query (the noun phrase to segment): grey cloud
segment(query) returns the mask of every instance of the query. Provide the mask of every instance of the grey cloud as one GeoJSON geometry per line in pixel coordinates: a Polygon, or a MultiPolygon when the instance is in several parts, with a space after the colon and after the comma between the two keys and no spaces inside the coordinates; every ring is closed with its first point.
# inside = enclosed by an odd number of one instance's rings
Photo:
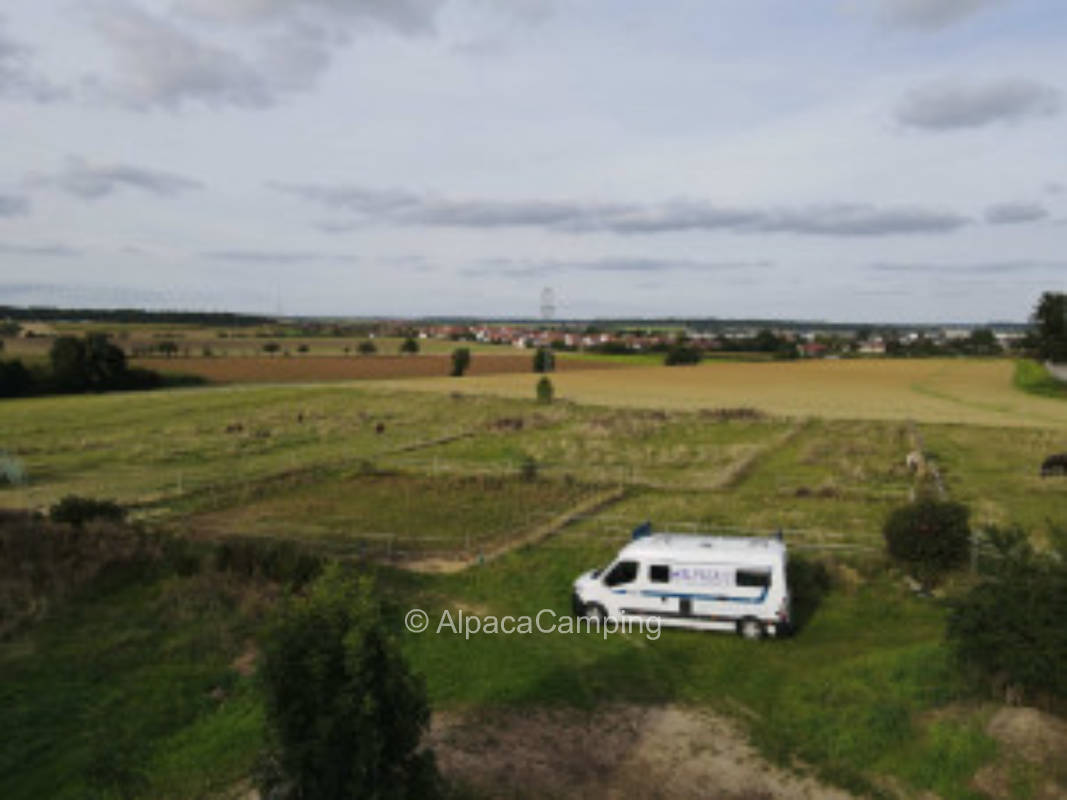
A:
{"type": "Polygon", "coordinates": [[[607,232],[622,234],[644,234],[698,230],[746,233],[782,233],[850,237],[951,232],[971,222],[968,218],[953,213],[921,208],[881,208],[860,204],[844,204],[794,209],[751,209],[722,207],[703,201],[674,201],[650,205],[531,200],[527,201],[452,200],[435,196],[423,196],[400,190],[375,190],[352,186],[331,186],[272,183],[273,188],[335,210],[350,212],[359,218],[353,223],[328,223],[319,227],[330,232],[340,232],[364,220],[396,224],[477,228],[532,227],[572,233],[607,232]]]}
{"type": "Polygon", "coordinates": [[[203,258],[249,264],[292,264],[331,261],[340,262],[351,262],[358,261],[357,257],[338,254],[303,251],[270,251],[248,250],[224,250],[205,252],[201,254],[203,258]]]}
{"type": "Polygon", "coordinates": [[[1015,203],[1005,203],[991,206],[985,211],[985,218],[988,223],[997,225],[1027,223],[1040,220],[1049,216],[1048,210],[1039,204],[1015,203]]]}
{"type": "Polygon", "coordinates": [[[0,15],[0,97],[15,99],[26,99],[41,103],[47,103],[66,98],[67,92],[34,71],[31,64],[32,53],[29,48],[9,37],[3,31],[4,19],[0,15]]]}
{"type": "Polygon", "coordinates": [[[927,30],[941,29],[963,20],[987,7],[1003,2],[1003,0],[880,0],[880,15],[884,22],[894,27],[927,30]]]}
{"type": "Polygon", "coordinates": [[[30,206],[28,198],[20,195],[0,194],[0,217],[10,217],[24,215],[29,211],[30,206]]]}
{"type": "Polygon", "coordinates": [[[309,90],[330,64],[335,49],[348,43],[352,33],[366,26],[379,26],[405,35],[432,34],[441,0],[184,0],[176,0],[171,16],[151,14],[128,3],[99,8],[94,18],[96,30],[112,47],[118,59],[118,75],[114,79],[91,76],[104,93],[140,111],[155,107],[178,109],[196,101],[214,107],[266,108],[275,104],[284,93],[309,90]],[[222,31],[235,46],[214,45],[211,36],[222,31]]]}
{"type": "Polygon", "coordinates": [[[0,242],[0,254],[22,256],[65,257],[82,256],[83,251],[61,244],[37,245],[25,245],[4,243],[0,242]]]}
{"type": "Polygon", "coordinates": [[[114,165],[91,165],[82,159],[73,157],[67,159],[63,169],[57,176],[34,179],[38,182],[55,185],[69,193],[85,199],[94,200],[111,194],[120,188],[125,187],[144,191],[161,196],[173,196],[185,191],[203,189],[203,184],[198,181],[168,172],[120,164],[114,165]]]}
{"type": "Polygon", "coordinates": [[[871,264],[869,268],[875,271],[893,273],[920,273],[942,275],[964,274],[962,275],[1009,274],[1031,271],[1067,269],[1067,262],[1035,260],[1008,260],[1000,261],[949,264],[927,263],[887,263],[883,262],[871,264]]]}
{"type": "Polygon", "coordinates": [[[406,35],[433,32],[437,14],[445,0],[304,0],[298,3],[291,0],[178,0],[176,6],[179,11],[198,18],[240,24],[301,20],[380,24],[406,35]]]}
{"type": "Polygon", "coordinates": [[[106,91],[132,107],[142,109],[159,106],[175,109],[194,99],[212,106],[264,107],[274,103],[274,91],[260,71],[240,55],[200,40],[165,18],[154,16],[126,5],[98,10],[94,20],[96,29],[113,47],[117,55],[121,76],[115,85],[104,84],[106,91]]]}
{"type": "Polygon", "coordinates": [[[714,272],[723,271],[740,271],[771,268],[774,262],[764,260],[742,261],[701,261],[695,260],[628,257],[588,260],[558,260],[530,261],[507,259],[489,259],[481,261],[478,265],[462,270],[462,274],[468,277],[495,276],[513,278],[542,278],[566,272],[657,274],[674,271],[714,272]]]}
{"type": "Polygon", "coordinates": [[[896,109],[896,120],[903,125],[932,130],[947,130],[979,127],[997,122],[1010,122],[1032,117],[1045,117],[1057,114],[1061,107],[1061,95],[1057,89],[1031,80],[1019,78],[1008,78],[979,85],[951,82],[940,82],[915,89],[903,99],[896,109]]]}

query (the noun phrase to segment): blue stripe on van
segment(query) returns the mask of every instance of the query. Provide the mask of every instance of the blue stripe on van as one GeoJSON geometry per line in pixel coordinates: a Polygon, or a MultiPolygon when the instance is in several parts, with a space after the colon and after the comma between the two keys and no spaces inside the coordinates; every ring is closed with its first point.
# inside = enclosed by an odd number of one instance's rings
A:
{"type": "Polygon", "coordinates": [[[756,604],[764,602],[768,593],[768,588],[764,587],[760,595],[756,597],[733,597],[722,595],[714,595],[694,593],[686,593],[644,590],[640,593],[645,596],[656,597],[686,599],[717,602],[750,603],[756,604]]]}

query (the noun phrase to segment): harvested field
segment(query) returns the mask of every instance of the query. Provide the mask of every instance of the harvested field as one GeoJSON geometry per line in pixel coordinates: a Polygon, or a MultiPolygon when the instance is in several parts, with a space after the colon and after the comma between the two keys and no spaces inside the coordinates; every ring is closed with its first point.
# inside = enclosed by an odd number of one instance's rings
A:
{"type": "MultiPolygon", "coordinates": [[[[749,407],[776,415],[844,419],[914,419],[921,422],[959,423],[986,426],[1067,428],[1067,405],[1060,400],[1030,395],[1013,386],[1013,361],[1006,359],[959,359],[868,359],[756,363],[719,362],[690,367],[644,367],[606,372],[565,372],[552,378],[559,398],[595,405],[685,409],[749,407]]],[[[488,376],[470,378],[464,385],[465,391],[516,397],[532,396],[533,384],[529,376],[488,376]]],[[[404,388],[439,392],[453,385],[445,381],[429,379],[405,383],[404,388]]]]}
{"type": "MultiPolygon", "coordinates": [[[[133,366],[159,371],[199,376],[213,383],[240,383],[263,382],[277,383],[412,378],[437,376],[448,377],[451,369],[451,356],[444,355],[390,356],[342,356],[249,357],[141,358],[131,360],[133,366]]],[[[501,374],[526,373],[528,378],[531,374],[531,355],[486,355],[474,354],[467,375],[479,376],[501,374]]],[[[556,367],[562,371],[611,369],[619,366],[613,363],[559,359],[556,367]]],[[[451,389],[461,388],[453,379],[451,389]]]]}

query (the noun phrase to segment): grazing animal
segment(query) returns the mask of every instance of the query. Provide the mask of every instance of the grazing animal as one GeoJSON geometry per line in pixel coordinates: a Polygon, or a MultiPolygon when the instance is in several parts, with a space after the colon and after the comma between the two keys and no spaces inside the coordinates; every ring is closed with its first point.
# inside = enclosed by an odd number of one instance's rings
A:
{"type": "Polygon", "coordinates": [[[910,472],[916,473],[920,471],[924,465],[924,458],[921,451],[916,450],[908,453],[905,460],[906,465],[910,472]]]}
{"type": "Polygon", "coordinates": [[[238,422],[227,425],[225,432],[228,433],[239,433],[243,432],[244,428],[242,423],[238,422]]]}
{"type": "Polygon", "coordinates": [[[1048,456],[1042,464],[1040,473],[1042,477],[1046,477],[1056,475],[1067,475],[1067,453],[1061,453],[1048,456]]]}
{"type": "Polygon", "coordinates": [[[304,420],[304,416],[303,412],[298,412],[297,418],[297,422],[302,424],[304,420]]]}
{"type": "Polygon", "coordinates": [[[383,422],[378,422],[375,427],[376,434],[384,434],[386,427],[383,422]]]}

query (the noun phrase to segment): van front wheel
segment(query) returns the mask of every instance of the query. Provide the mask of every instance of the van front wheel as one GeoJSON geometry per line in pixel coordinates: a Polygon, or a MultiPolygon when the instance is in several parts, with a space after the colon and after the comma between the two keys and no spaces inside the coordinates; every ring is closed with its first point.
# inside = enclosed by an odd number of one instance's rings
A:
{"type": "Polygon", "coordinates": [[[607,618],[607,613],[603,606],[596,603],[591,603],[585,607],[585,616],[596,620],[600,623],[603,623],[607,618]]]}
{"type": "Polygon", "coordinates": [[[764,630],[762,625],[756,618],[750,617],[746,617],[738,622],[737,631],[742,638],[750,640],[757,640],[762,638],[764,634],[764,630]]]}

